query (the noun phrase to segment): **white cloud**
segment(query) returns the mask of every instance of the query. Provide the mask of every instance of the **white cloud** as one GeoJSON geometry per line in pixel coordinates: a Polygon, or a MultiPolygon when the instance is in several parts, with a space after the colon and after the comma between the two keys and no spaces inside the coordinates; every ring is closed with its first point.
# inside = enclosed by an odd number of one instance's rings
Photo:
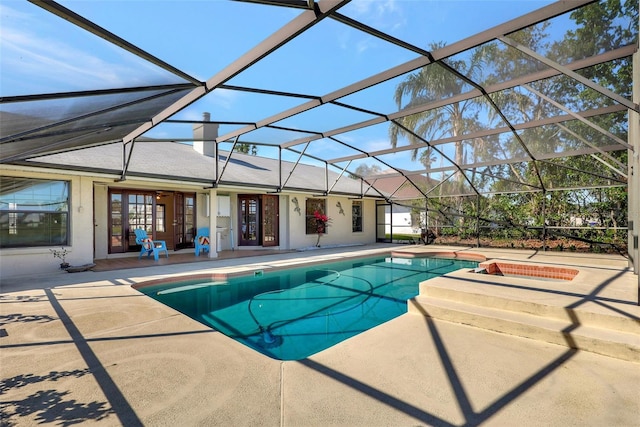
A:
{"type": "Polygon", "coordinates": [[[375,40],[371,39],[363,39],[356,43],[356,48],[358,52],[358,53],[362,53],[370,48],[374,47],[376,45],[375,40]]]}
{"type": "Polygon", "coordinates": [[[205,109],[206,110],[201,112],[194,110],[189,110],[184,112],[180,117],[181,120],[198,121],[204,120],[203,119],[203,113],[207,110],[205,109]]]}
{"type": "Polygon", "coordinates": [[[88,83],[98,81],[104,86],[105,82],[109,85],[117,85],[121,83],[115,72],[115,68],[112,64],[108,64],[96,57],[73,48],[67,44],[39,37],[34,34],[7,29],[2,33],[3,43],[3,72],[15,71],[23,75],[28,75],[45,77],[49,80],[59,81],[67,84],[71,83],[79,88],[84,88],[88,83]]]}
{"type": "Polygon", "coordinates": [[[349,15],[370,25],[382,31],[387,31],[400,28],[406,26],[407,22],[405,15],[404,9],[400,6],[396,0],[353,0],[349,5],[349,15]]]}
{"type": "MultiPolygon", "coordinates": [[[[404,16],[404,10],[397,4],[396,0],[354,0],[345,7],[344,11],[346,15],[358,20],[378,30],[391,33],[391,30],[396,30],[405,26],[407,22],[404,16]]],[[[337,34],[339,47],[344,50],[351,50],[355,48],[356,53],[360,54],[368,50],[378,48],[380,45],[377,39],[364,34],[346,30],[337,34]]]]}
{"type": "Polygon", "coordinates": [[[373,139],[368,141],[364,144],[358,147],[368,152],[373,152],[387,149],[391,148],[391,144],[389,139],[373,139]]]}
{"type": "Polygon", "coordinates": [[[214,90],[206,99],[212,103],[210,104],[217,106],[226,110],[231,110],[239,97],[239,93],[236,91],[225,89],[219,89],[214,90]]]}
{"type": "Polygon", "coordinates": [[[0,35],[2,54],[0,58],[4,81],[11,81],[15,86],[12,95],[25,94],[34,89],[41,92],[85,90],[100,88],[115,88],[149,84],[155,80],[159,82],[167,82],[168,73],[151,64],[132,55],[115,46],[73,27],[63,26],[52,28],[45,23],[38,21],[31,15],[2,5],[0,11],[3,19],[0,35]],[[66,38],[71,42],[65,43],[66,38]]]}

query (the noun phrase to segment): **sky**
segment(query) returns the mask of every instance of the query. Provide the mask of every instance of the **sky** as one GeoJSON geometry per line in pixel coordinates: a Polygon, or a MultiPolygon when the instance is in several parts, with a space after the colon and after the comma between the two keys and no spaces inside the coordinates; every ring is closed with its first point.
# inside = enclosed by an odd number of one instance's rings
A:
{"type": "MultiPolygon", "coordinates": [[[[59,2],[66,7],[199,80],[207,80],[275,31],[300,14],[300,10],[230,1],[85,0],[59,2]]],[[[179,78],[23,0],[2,0],[0,7],[0,96],[8,96],[129,87],[183,82],[179,78]]],[[[418,57],[415,53],[391,44],[330,19],[326,19],[231,80],[226,84],[316,96],[320,96],[418,57]]],[[[551,3],[537,0],[438,0],[353,0],[338,11],[342,14],[426,50],[431,43],[441,41],[450,44],[551,3]]],[[[210,112],[212,120],[256,122],[306,101],[299,98],[271,96],[224,90],[215,91],[181,111],[173,119],[200,120],[204,111],[210,112]]],[[[318,108],[282,121],[279,125],[298,129],[326,131],[373,118],[370,114],[324,105],[318,108]]],[[[344,98],[354,105],[384,113],[398,111],[392,97],[398,79],[380,85],[376,90],[359,92],[344,98]]],[[[341,135],[341,140],[368,151],[389,148],[388,123],[341,135]]],[[[149,131],[146,136],[161,138],[189,138],[191,126],[163,124],[149,131]]],[[[322,144],[311,144],[308,153],[333,158],[357,153],[324,139],[322,144]]],[[[279,143],[306,134],[262,129],[249,136],[271,143],[279,143]]],[[[395,154],[395,164],[406,164],[408,170],[420,166],[410,160],[410,152],[395,154]]],[[[221,126],[221,134],[237,127],[221,126]]],[[[12,105],[16,111],[30,106],[12,105]]]]}
{"type": "MultiPolygon", "coordinates": [[[[61,4],[172,65],[204,81],[299,14],[300,10],[221,0],[207,1],[163,1],[141,0],[125,1],[86,0],[82,1],[60,1],[61,4]]],[[[4,0],[0,5],[0,16],[2,43],[2,96],[65,90],[83,90],[100,86],[129,85],[161,78],[118,49],[23,0],[4,0]],[[24,78],[17,80],[9,80],[14,69],[24,78]],[[49,75],[40,74],[45,66],[49,75]]],[[[326,20],[311,30],[301,43],[294,42],[283,47],[277,62],[261,64],[260,75],[238,78],[240,82],[282,90],[303,91],[330,91],[374,72],[386,69],[390,63],[406,61],[415,55],[331,20],[326,20]],[[310,77],[320,77],[324,74],[332,74],[332,85],[310,85],[310,77]],[[283,64],[296,71],[289,73],[283,69],[283,64]],[[341,72],[336,76],[336,64],[341,72]]],[[[452,0],[354,0],[339,10],[343,14],[422,48],[436,41],[454,42],[550,3],[546,1],[521,0],[517,2],[502,0],[487,1],[477,0],[460,1],[452,0]]]]}

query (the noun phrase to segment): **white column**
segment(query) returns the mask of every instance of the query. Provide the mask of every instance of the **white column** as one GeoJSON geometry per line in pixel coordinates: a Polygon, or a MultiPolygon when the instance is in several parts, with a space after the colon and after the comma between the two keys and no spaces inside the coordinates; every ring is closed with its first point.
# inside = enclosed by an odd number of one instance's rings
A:
{"type": "Polygon", "coordinates": [[[218,252],[216,235],[217,219],[217,214],[218,210],[217,203],[217,189],[213,188],[209,190],[209,204],[208,208],[209,214],[209,237],[210,249],[208,255],[209,258],[218,258],[218,252]]]}

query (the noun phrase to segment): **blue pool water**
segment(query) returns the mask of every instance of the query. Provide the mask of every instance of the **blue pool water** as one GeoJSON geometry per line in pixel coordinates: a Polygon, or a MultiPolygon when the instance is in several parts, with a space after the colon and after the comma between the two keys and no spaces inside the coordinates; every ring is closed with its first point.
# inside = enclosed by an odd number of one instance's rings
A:
{"type": "Polygon", "coordinates": [[[281,360],[300,360],[407,312],[407,300],[418,294],[419,282],[459,269],[477,267],[478,262],[437,258],[402,258],[384,256],[372,258],[362,258],[271,272],[258,272],[251,276],[233,277],[225,280],[199,279],[184,280],[180,279],[167,283],[135,286],[139,291],[224,334],[270,357],[281,360]]]}

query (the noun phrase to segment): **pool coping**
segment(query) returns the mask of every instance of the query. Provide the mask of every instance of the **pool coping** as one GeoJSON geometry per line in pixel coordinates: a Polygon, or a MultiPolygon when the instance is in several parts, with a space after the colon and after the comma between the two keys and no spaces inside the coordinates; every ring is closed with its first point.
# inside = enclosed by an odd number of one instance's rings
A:
{"type": "MultiPolygon", "coordinates": [[[[348,255],[337,258],[330,258],[314,259],[294,263],[286,262],[279,264],[251,264],[240,269],[236,267],[225,267],[218,269],[223,271],[216,271],[209,273],[202,273],[190,274],[182,276],[185,280],[194,280],[209,279],[214,281],[247,276],[252,277],[259,272],[266,272],[286,270],[320,265],[335,262],[345,261],[353,259],[361,259],[388,255],[392,255],[393,251],[384,251],[372,253],[348,255]],[[224,272],[225,268],[229,269],[224,272]]],[[[175,281],[176,276],[169,276],[136,283],[132,284],[132,288],[137,290],[143,287],[160,285],[168,282],[175,281]]]]}
{"type": "Polygon", "coordinates": [[[439,258],[456,259],[481,262],[488,260],[487,256],[476,252],[443,250],[432,250],[420,251],[418,252],[406,249],[408,250],[395,250],[391,252],[394,255],[409,257],[430,257],[439,258]]]}
{"type": "MultiPolygon", "coordinates": [[[[278,265],[271,264],[267,265],[260,265],[252,264],[239,270],[237,267],[230,267],[230,271],[216,271],[209,273],[190,274],[183,276],[185,281],[208,279],[213,281],[224,280],[235,277],[252,276],[259,272],[267,272],[315,266],[334,262],[383,256],[410,258],[424,258],[428,257],[472,261],[480,262],[488,260],[486,256],[478,253],[468,252],[446,251],[440,251],[414,252],[410,250],[396,250],[390,249],[387,251],[383,250],[378,252],[361,254],[357,253],[343,256],[338,258],[332,258],[314,259],[293,263],[288,262],[278,265]]],[[[175,281],[175,277],[163,277],[133,284],[131,287],[137,290],[149,286],[154,286],[163,284],[168,282],[175,281]]]]}

